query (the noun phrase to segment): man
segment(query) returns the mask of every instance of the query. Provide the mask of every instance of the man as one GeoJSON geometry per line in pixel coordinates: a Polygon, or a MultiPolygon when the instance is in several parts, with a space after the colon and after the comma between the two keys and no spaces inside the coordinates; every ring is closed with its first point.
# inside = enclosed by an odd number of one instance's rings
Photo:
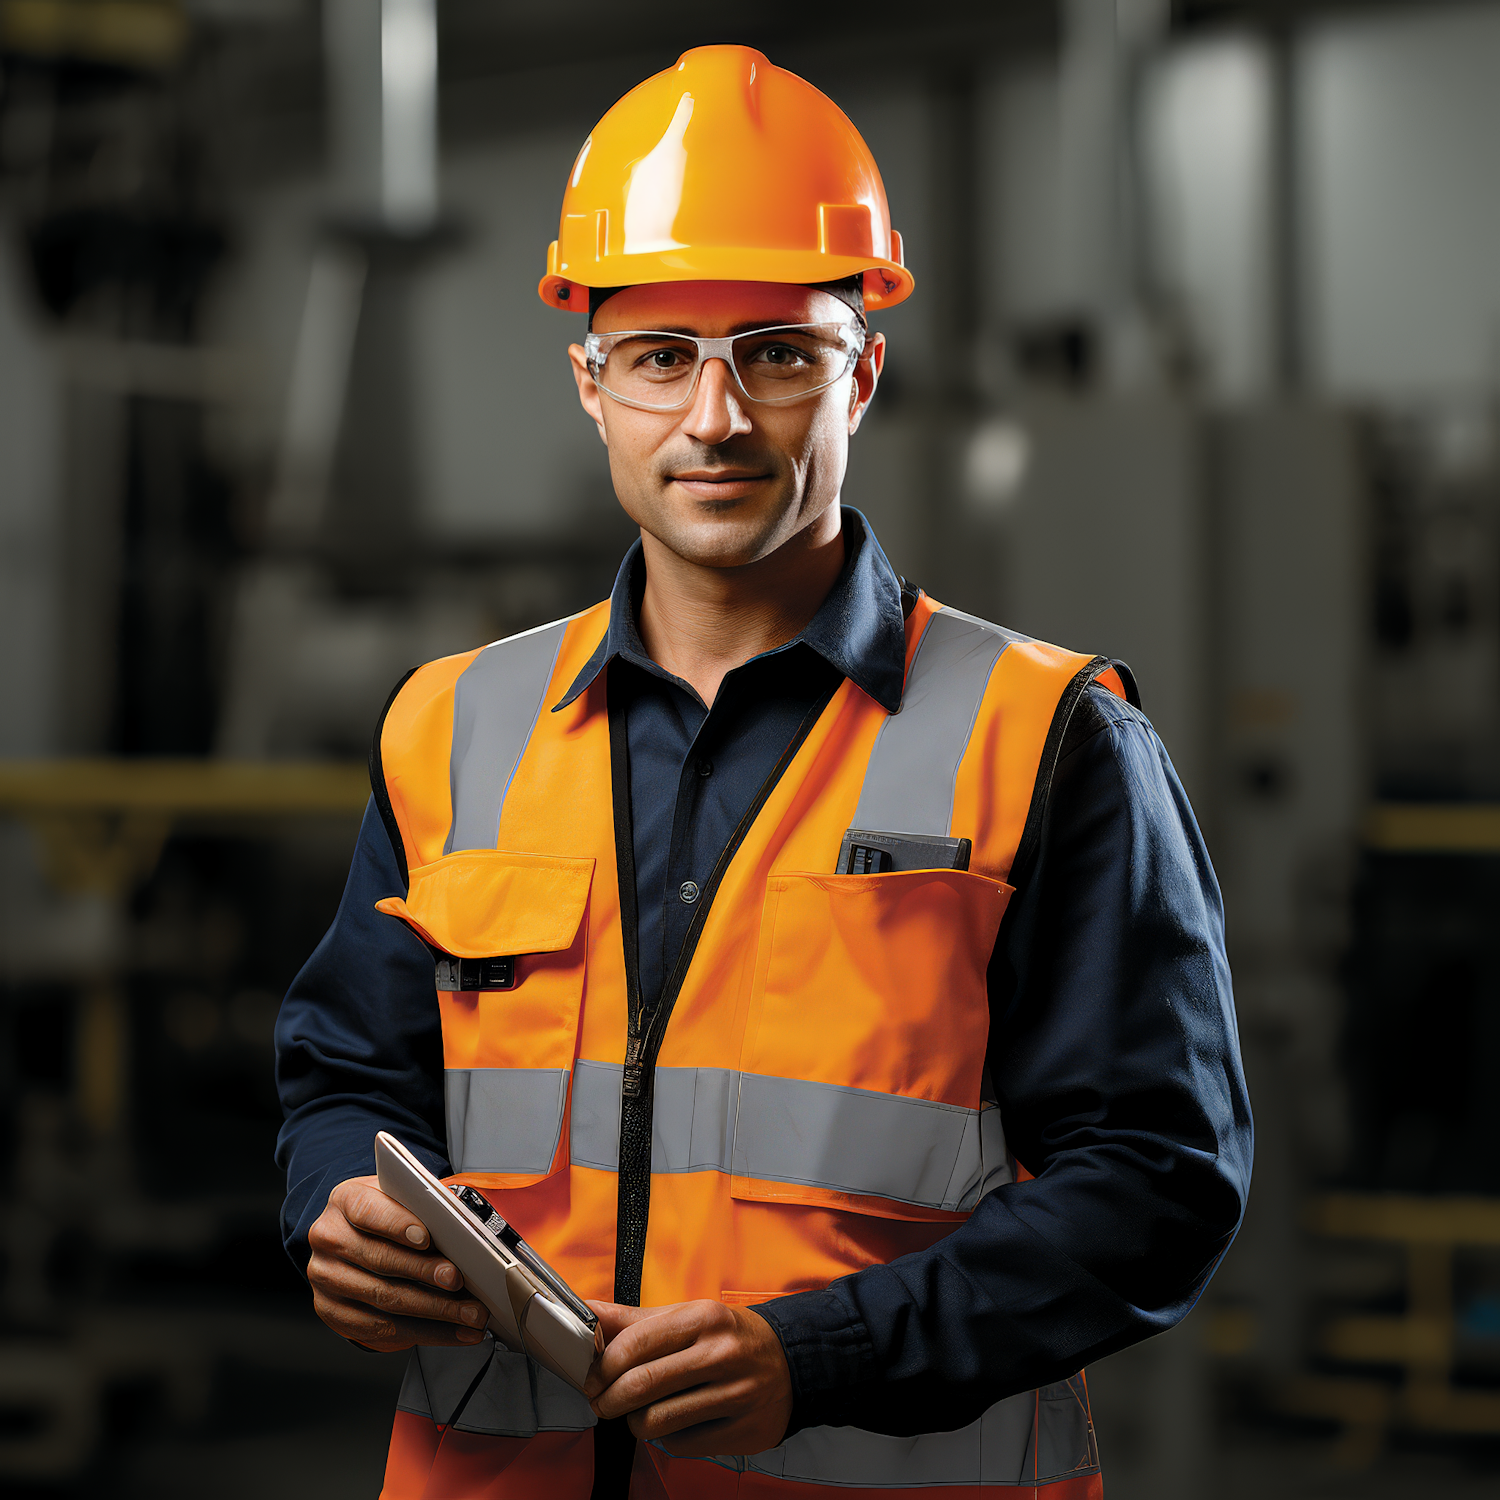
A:
{"type": "Polygon", "coordinates": [[[1190,1307],[1237,1227],[1249,1178],[1250,1124],[1235,1042],[1218,892],[1190,807],[1119,666],[1029,641],[942,606],[896,577],[859,514],[838,505],[848,446],[877,387],[885,346],[865,315],[911,292],[874,160],[828,99],[748,48],[698,48],[616,104],[579,152],[541,296],[590,316],[586,342],[570,350],[581,401],[605,443],[619,501],[641,530],[609,600],[576,617],[416,671],[392,695],[371,755],[374,796],[336,922],[288,995],[278,1028],[289,1251],[306,1266],[320,1317],[373,1350],[414,1349],[393,1430],[385,1496],[763,1495],[1021,1486],[1056,1500],[1102,1492],[1081,1365],[1173,1323],[1190,1307]],[[481,1333],[485,1315],[415,1220],[374,1185],[371,1140],[384,1127],[433,1167],[481,1189],[598,1311],[609,1341],[583,1396],[481,1333]]]}

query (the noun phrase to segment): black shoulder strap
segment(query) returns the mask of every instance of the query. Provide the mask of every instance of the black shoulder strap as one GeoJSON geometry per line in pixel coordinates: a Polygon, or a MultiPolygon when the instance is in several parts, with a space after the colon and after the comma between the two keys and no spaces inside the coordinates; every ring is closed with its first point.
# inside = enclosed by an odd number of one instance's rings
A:
{"type": "Polygon", "coordinates": [[[391,804],[383,768],[381,744],[384,724],[391,708],[402,689],[418,668],[414,667],[406,672],[390,693],[380,714],[374,733],[369,756],[369,773],[373,799],[386,830],[399,868],[403,885],[409,887],[409,873],[404,841],[391,804]]]}

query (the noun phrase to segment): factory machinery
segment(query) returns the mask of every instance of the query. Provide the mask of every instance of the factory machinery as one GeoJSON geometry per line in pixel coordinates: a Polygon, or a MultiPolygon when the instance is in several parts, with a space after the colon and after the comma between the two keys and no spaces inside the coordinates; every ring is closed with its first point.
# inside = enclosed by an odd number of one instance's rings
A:
{"type": "MultiPolygon", "coordinates": [[[[409,76],[370,81],[356,6],[328,6],[326,47],[315,15],[291,5],[273,32],[186,26],[176,6],[134,5],[135,29],[88,29],[95,6],[0,5],[7,274],[28,296],[59,389],[56,699],[50,734],[0,763],[0,1171],[0,1484],[197,1494],[167,1457],[171,1444],[216,1441],[266,1469],[334,1452],[349,1493],[374,1490],[398,1363],[360,1356],[317,1325],[278,1242],[271,1028],[280,995],[333,913],[367,788],[362,760],[380,702],[409,665],[568,613],[606,594],[628,537],[605,487],[580,498],[563,526],[447,540],[420,505],[421,448],[407,421],[414,315],[425,280],[465,254],[467,226],[438,212],[431,121],[409,76]],[[235,265],[224,179],[274,175],[315,137],[326,108],[349,140],[399,85],[414,146],[394,166],[352,153],[342,196],[308,211],[311,274],[270,438],[247,439],[275,379],[204,335],[205,311],[235,265]]],[[[952,386],[893,373],[855,445],[845,497],[868,514],[898,569],[949,602],[1032,634],[1127,660],[1202,818],[1222,884],[1258,1136],[1249,1219],[1203,1303],[1176,1332],[1104,1363],[1093,1376],[1101,1429],[1135,1441],[1111,1483],[1164,1500],[1201,1494],[1218,1419],[1324,1436],[1339,1463],[1370,1466],[1390,1443],[1500,1431],[1500,981],[1489,933],[1500,884],[1500,430],[1488,399],[1385,412],[1336,409],[1302,395],[1210,404],[1166,340],[1130,376],[1097,335],[1120,315],[1106,296],[1077,321],[990,331],[1010,353],[1001,378],[971,377],[963,299],[939,308],[932,336],[952,386]]],[[[963,162],[964,93],[945,72],[934,91],[934,182],[963,162]]],[[[969,274],[960,214],[932,251],[934,297],[969,274]]]]}

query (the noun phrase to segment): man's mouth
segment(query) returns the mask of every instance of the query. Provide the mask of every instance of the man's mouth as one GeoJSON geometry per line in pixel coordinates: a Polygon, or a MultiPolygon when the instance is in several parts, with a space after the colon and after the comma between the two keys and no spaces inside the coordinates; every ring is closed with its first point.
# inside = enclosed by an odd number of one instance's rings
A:
{"type": "Polygon", "coordinates": [[[769,479],[770,475],[763,471],[735,468],[685,470],[672,474],[670,479],[696,498],[724,500],[743,498],[751,493],[756,485],[769,479]]]}

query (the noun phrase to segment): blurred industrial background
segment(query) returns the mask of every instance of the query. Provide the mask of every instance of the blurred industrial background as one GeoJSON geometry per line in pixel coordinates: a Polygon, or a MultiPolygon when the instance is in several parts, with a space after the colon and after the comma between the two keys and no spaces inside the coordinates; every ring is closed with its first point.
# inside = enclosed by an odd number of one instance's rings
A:
{"type": "Polygon", "coordinates": [[[318,1324],[277,1240],[271,1028],[280,994],[334,911],[366,787],[362,760],[380,703],[407,666],[564,614],[605,594],[629,537],[563,357],[576,326],[535,297],[567,170],[591,125],[623,91],[700,41],[747,41],[830,92],[880,160],[919,294],[882,318],[891,358],[845,485],[900,570],[947,601],[1033,634],[1127,659],[1200,812],[1223,884],[1259,1148],[1250,1218],[1202,1304],[1179,1329],[1090,1372],[1112,1497],[1492,1496],[1500,1485],[1500,189],[1500,4],[1017,0],[856,9],[769,0],[722,19],[685,0],[568,0],[0,0],[0,1475],[5,1494],[373,1496],[401,1362],[349,1350],[318,1324]]]}

